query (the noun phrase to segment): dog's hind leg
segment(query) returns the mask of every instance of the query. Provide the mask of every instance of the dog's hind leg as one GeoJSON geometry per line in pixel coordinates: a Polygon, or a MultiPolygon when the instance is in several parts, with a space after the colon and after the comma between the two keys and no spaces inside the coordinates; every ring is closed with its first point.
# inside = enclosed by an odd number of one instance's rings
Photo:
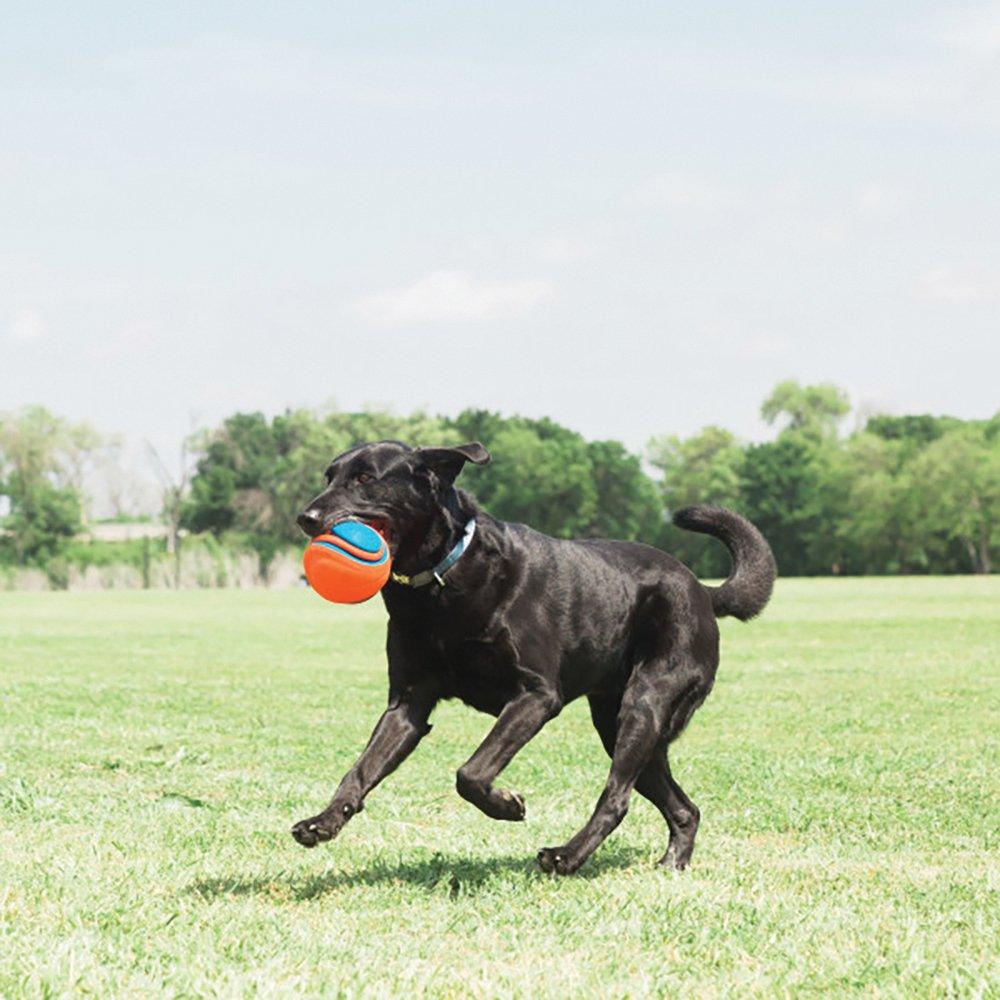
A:
{"type": "Polygon", "coordinates": [[[663,755],[655,757],[641,776],[637,788],[652,801],[656,801],[667,821],[670,831],[670,839],[667,851],[658,863],[665,867],[672,867],[679,871],[685,869],[690,861],[700,820],[700,811],[674,778],[670,769],[667,748],[670,743],[679,736],[694,712],[702,703],[713,686],[714,672],[692,686],[671,713],[664,741],[663,755]]]}
{"type": "Polygon", "coordinates": [[[672,707],[682,699],[693,680],[692,672],[674,658],[664,656],[635,666],[624,693],[620,710],[609,778],[590,819],[580,832],[562,847],[542,849],[537,856],[543,871],[564,874],[574,873],[626,816],[631,793],[640,775],[652,758],[668,724],[672,707]]]}
{"type": "Polygon", "coordinates": [[[617,719],[621,704],[621,694],[590,694],[588,699],[592,721],[601,739],[603,745],[609,757],[613,758],[617,734],[617,719]]]}
{"type": "Polygon", "coordinates": [[[673,778],[666,755],[657,754],[640,775],[635,789],[656,805],[667,822],[671,834],[667,850],[658,863],[665,867],[672,867],[679,871],[685,869],[690,860],[700,819],[700,811],[673,778]]]}
{"type": "MultiPolygon", "coordinates": [[[[657,807],[667,823],[670,835],[667,851],[658,864],[682,870],[687,866],[692,853],[700,816],[699,810],[672,777],[667,756],[667,741],[661,740],[648,763],[639,774],[634,788],[657,807]]],[[[616,696],[601,696],[591,695],[589,699],[592,719],[608,755],[613,757],[617,733],[617,718],[621,699],[616,696]]]]}

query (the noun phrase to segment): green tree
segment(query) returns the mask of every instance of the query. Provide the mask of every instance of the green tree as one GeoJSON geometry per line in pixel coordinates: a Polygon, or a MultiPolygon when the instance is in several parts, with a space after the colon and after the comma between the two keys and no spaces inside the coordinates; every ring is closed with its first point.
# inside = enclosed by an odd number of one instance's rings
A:
{"type": "Polygon", "coordinates": [[[939,438],[945,433],[962,425],[962,421],[952,417],[939,417],[924,414],[899,416],[889,415],[875,415],[867,420],[865,431],[887,441],[899,442],[904,457],[914,453],[939,438]]]}
{"type": "Polygon", "coordinates": [[[19,411],[0,413],[0,495],[5,496],[9,510],[2,525],[8,533],[5,548],[14,562],[44,565],[81,527],[83,509],[81,499],[82,476],[90,453],[100,439],[89,425],[70,422],[39,406],[30,406],[19,411]]]}
{"type": "Polygon", "coordinates": [[[586,445],[581,436],[557,427],[549,421],[532,421],[515,418],[508,421],[488,443],[494,462],[465,483],[495,516],[511,521],[529,523],[535,528],[558,537],[573,537],[585,533],[597,515],[597,490],[586,445]]]}
{"type": "Polygon", "coordinates": [[[10,511],[2,525],[8,533],[8,546],[13,560],[16,564],[45,566],[51,558],[62,552],[81,526],[81,506],[79,497],[72,488],[59,488],[43,477],[32,481],[24,481],[19,473],[13,473],[6,482],[4,490],[10,501],[10,511]]]}
{"type": "Polygon", "coordinates": [[[911,476],[906,466],[911,445],[895,436],[883,436],[865,431],[852,436],[836,452],[834,461],[822,483],[828,522],[834,526],[834,535],[840,547],[843,571],[850,573],[908,573],[928,568],[927,532],[918,515],[911,476]]]}
{"type": "Polygon", "coordinates": [[[662,533],[663,521],[663,508],[655,484],[645,472],[639,457],[630,453],[619,441],[598,441],[587,444],[587,450],[597,494],[594,517],[584,533],[589,536],[644,541],[651,544],[657,543],[662,533]]]}
{"type": "Polygon", "coordinates": [[[548,419],[508,418],[487,410],[466,410],[448,422],[460,440],[480,440],[492,451],[493,465],[475,471],[465,484],[494,515],[508,520],[522,521],[558,537],[612,537],[656,542],[663,517],[654,485],[643,470],[641,460],[616,441],[585,442],[583,436],[548,419]]]}
{"type": "Polygon", "coordinates": [[[784,575],[808,575],[831,571],[831,566],[816,562],[813,552],[818,535],[823,529],[819,491],[820,477],[813,460],[816,451],[798,435],[783,435],[774,442],[752,445],[746,450],[741,471],[740,493],[742,512],[758,526],[770,543],[780,572],[784,575]]]}
{"type": "Polygon", "coordinates": [[[192,531],[210,531],[218,536],[231,531],[244,539],[258,554],[264,575],[272,558],[281,547],[301,540],[294,518],[308,500],[323,488],[325,468],[336,455],[364,441],[389,438],[416,444],[446,444],[455,437],[446,423],[421,411],[407,416],[372,410],[351,413],[292,410],[269,419],[262,413],[238,413],[226,419],[220,427],[202,435],[196,449],[201,453],[182,513],[182,525],[192,531]]]}
{"type": "Polygon", "coordinates": [[[770,424],[775,424],[781,417],[786,419],[785,431],[797,432],[814,439],[835,435],[840,421],[850,410],[850,403],[846,393],[837,386],[827,383],[804,386],[793,380],[786,380],[777,385],[761,406],[761,415],[770,424]]]}
{"type": "Polygon", "coordinates": [[[970,423],[947,432],[929,445],[914,459],[911,479],[924,525],[929,531],[958,544],[967,556],[969,568],[978,573],[991,573],[1000,543],[1000,436],[994,435],[985,424],[970,423]]]}
{"type": "Polygon", "coordinates": [[[676,436],[654,438],[648,445],[649,462],[662,472],[662,494],[668,508],[672,510],[697,503],[703,503],[729,507],[738,506],[741,464],[744,450],[731,432],[715,426],[708,426],[687,440],[676,436]]]}
{"type": "Polygon", "coordinates": [[[192,481],[190,494],[183,507],[182,520],[185,527],[195,532],[211,532],[217,535],[233,527],[236,515],[234,500],[236,492],[236,475],[233,469],[224,464],[206,463],[192,481]]]}
{"type": "Polygon", "coordinates": [[[241,536],[259,552],[263,567],[278,547],[299,541],[294,515],[323,485],[323,471],[332,457],[352,446],[385,437],[421,446],[480,439],[495,456],[492,466],[468,470],[461,483],[498,517],[527,523],[558,537],[619,537],[652,541],[677,554],[702,576],[720,576],[729,569],[725,550],[712,540],[665,525],[664,512],[697,502],[733,507],[756,521],[770,541],[785,574],[986,571],[997,563],[996,447],[1000,437],[1000,416],[978,424],[924,415],[870,418],[866,430],[842,439],[836,432],[848,406],[845,394],[834,386],[786,382],[776,386],[762,407],[764,418],[780,426],[776,441],[744,447],[729,431],[712,426],[687,439],[667,435],[650,441],[647,458],[662,475],[657,483],[647,475],[639,458],[615,441],[590,441],[553,421],[469,409],[450,419],[419,412],[405,416],[373,409],[355,413],[290,411],[270,419],[261,414],[235,414],[201,439],[199,463],[183,513],[189,529],[241,536]]]}
{"type": "MultiPolygon", "coordinates": [[[[663,474],[660,482],[661,500],[669,512],[694,504],[708,504],[740,509],[740,472],[743,461],[743,448],[731,432],[715,426],[708,426],[690,438],[667,436],[654,438],[646,448],[650,463],[663,474]]],[[[728,568],[728,555],[715,540],[667,526],[662,535],[662,544],[701,576],[724,576],[728,568]]]]}
{"type": "Polygon", "coordinates": [[[748,449],[744,465],[741,489],[747,513],[768,525],[776,559],[785,574],[844,572],[846,558],[845,545],[835,529],[848,488],[838,475],[842,470],[839,453],[838,426],[851,407],[843,389],[828,383],[804,385],[790,379],[777,385],[761,406],[761,416],[772,425],[784,420],[776,441],[748,449]]]}
{"type": "MultiPolygon", "coordinates": [[[[299,464],[304,464],[303,444],[312,441],[318,452],[321,430],[314,416],[305,411],[289,411],[270,420],[261,413],[238,413],[226,419],[220,428],[202,435],[196,449],[201,453],[181,515],[182,525],[191,531],[210,531],[217,536],[232,531],[256,551],[264,577],[277,550],[296,539],[295,513],[312,494],[312,482],[322,481],[322,471],[331,456],[309,455],[314,464],[306,484],[295,482],[299,464]]],[[[335,447],[343,444],[343,435],[335,435],[335,447]]]]}

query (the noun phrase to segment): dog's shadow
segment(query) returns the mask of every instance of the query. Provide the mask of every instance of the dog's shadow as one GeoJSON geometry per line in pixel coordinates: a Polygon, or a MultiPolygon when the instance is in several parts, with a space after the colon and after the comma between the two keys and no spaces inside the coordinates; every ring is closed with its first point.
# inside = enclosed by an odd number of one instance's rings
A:
{"type": "MultiPolygon", "coordinates": [[[[533,860],[522,855],[474,859],[437,853],[428,858],[393,863],[377,860],[363,868],[345,871],[329,871],[320,875],[306,876],[280,871],[271,876],[248,877],[240,875],[198,879],[188,886],[188,891],[209,900],[230,896],[234,897],[256,895],[303,901],[314,899],[338,890],[403,883],[428,891],[440,892],[445,886],[451,899],[475,894],[500,878],[518,876],[525,881],[554,878],[542,873],[533,860]]],[[[623,846],[615,850],[602,852],[571,878],[575,880],[591,880],[610,870],[625,869],[644,857],[641,851],[623,846]]]]}

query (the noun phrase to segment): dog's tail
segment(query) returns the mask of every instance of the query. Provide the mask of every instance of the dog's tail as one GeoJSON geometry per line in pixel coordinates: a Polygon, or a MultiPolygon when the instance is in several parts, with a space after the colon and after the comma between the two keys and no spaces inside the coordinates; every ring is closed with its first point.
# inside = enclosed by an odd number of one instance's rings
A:
{"type": "Polygon", "coordinates": [[[769,545],[761,533],[749,520],[727,509],[700,505],[677,510],[673,516],[673,523],[686,530],[712,535],[722,541],[729,550],[732,560],[732,569],[728,578],[720,587],[706,587],[710,594],[714,611],[717,617],[734,616],[744,621],[751,619],[761,612],[769,601],[777,573],[775,561],[769,545]]]}

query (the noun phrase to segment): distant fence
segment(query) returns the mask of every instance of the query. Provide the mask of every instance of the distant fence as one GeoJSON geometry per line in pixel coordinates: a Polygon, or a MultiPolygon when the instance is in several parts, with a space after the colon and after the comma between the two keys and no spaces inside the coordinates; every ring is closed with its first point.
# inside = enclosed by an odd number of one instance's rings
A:
{"type": "Polygon", "coordinates": [[[208,552],[202,547],[182,547],[179,560],[171,554],[159,554],[143,567],[122,563],[81,567],[69,564],[56,576],[36,568],[20,567],[0,567],[0,589],[38,591],[54,590],[91,591],[111,589],[201,589],[270,587],[285,588],[301,585],[301,563],[299,554],[291,551],[280,553],[269,564],[266,579],[261,575],[258,557],[253,553],[233,551],[208,552]]]}
{"type": "Polygon", "coordinates": [[[82,533],[82,537],[92,541],[105,542],[122,542],[137,539],[166,539],[169,533],[168,527],[164,524],[158,522],[128,521],[108,521],[89,524],[82,533]]]}

